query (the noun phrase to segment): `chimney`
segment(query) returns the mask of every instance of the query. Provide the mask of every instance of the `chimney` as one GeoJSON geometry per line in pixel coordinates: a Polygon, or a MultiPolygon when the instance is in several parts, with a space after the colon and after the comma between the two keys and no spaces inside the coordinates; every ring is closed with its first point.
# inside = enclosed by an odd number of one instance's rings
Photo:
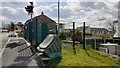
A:
{"type": "Polygon", "coordinates": [[[41,14],[42,15],[44,15],[43,11],[41,14]]]}

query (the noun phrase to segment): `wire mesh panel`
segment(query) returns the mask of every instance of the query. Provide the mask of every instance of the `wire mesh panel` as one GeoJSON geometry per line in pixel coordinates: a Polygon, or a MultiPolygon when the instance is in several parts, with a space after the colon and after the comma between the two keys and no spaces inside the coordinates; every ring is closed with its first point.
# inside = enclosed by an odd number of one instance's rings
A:
{"type": "Polygon", "coordinates": [[[31,34],[32,42],[31,40],[32,46],[36,46],[36,34],[37,32],[36,27],[37,27],[35,22],[34,22],[31,24],[32,28],[31,32],[32,30],[31,34]]]}
{"type": "Polygon", "coordinates": [[[36,50],[36,48],[45,38],[48,34],[48,24],[44,22],[34,22],[36,21],[32,22],[32,21],[28,23],[24,26],[25,28],[25,34],[24,32],[25,36],[25,39],[31,43],[32,47],[34,47],[36,50]]]}
{"type": "Polygon", "coordinates": [[[116,44],[120,45],[120,39],[113,39],[114,43],[118,43],[116,44]]]}
{"type": "Polygon", "coordinates": [[[32,41],[32,22],[29,22],[28,25],[28,38],[30,43],[33,44],[31,43],[32,41]]]}
{"type": "Polygon", "coordinates": [[[24,38],[28,41],[29,41],[29,24],[25,24],[24,28],[25,30],[24,34],[24,38]]]}
{"type": "Polygon", "coordinates": [[[106,43],[109,43],[107,42],[112,43],[113,43],[113,39],[106,39],[106,43]]]}
{"type": "Polygon", "coordinates": [[[96,39],[96,50],[98,50],[100,46],[100,44],[104,43],[104,39],[96,39]]]}
{"type": "Polygon", "coordinates": [[[94,40],[92,39],[86,39],[86,45],[92,45],[90,46],[94,45],[94,40]]]}
{"type": "Polygon", "coordinates": [[[36,34],[37,38],[36,41],[37,39],[37,45],[39,45],[45,38],[48,34],[48,27],[47,23],[38,23],[37,26],[37,36],[36,34]]]}

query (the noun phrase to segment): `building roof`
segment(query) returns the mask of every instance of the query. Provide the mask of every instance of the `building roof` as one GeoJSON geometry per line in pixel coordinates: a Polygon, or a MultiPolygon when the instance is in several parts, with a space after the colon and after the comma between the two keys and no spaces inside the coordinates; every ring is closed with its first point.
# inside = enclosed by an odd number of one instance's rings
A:
{"type": "MultiPolygon", "coordinates": [[[[85,29],[90,28],[92,30],[104,30],[109,31],[105,28],[94,28],[89,26],[85,26],[85,29]]],[[[77,29],[79,29],[83,30],[83,26],[81,27],[77,27],[77,29]]]]}
{"type": "MultiPolygon", "coordinates": [[[[39,15],[33,18],[32,20],[35,24],[36,22],[39,23],[48,23],[48,27],[49,29],[53,29],[56,28],[55,24],[56,26],[56,22],[50,18],[45,15],[44,14],[42,11],[41,15],[39,15]]],[[[28,20],[24,23],[27,24],[28,24],[29,21],[30,23],[31,19],[28,20]]]]}
{"type": "MultiPolygon", "coordinates": [[[[32,19],[33,20],[41,21],[48,22],[49,21],[50,22],[57,23],[55,21],[45,15],[44,14],[42,11],[41,15],[39,15],[33,18],[32,19]]],[[[30,18],[29,20],[28,20],[24,23],[26,24],[30,21],[32,20],[30,18]]],[[[39,22],[38,21],[38,23],[39,23],[39,22]]]]}
{"type": "MultiPolygon", "coordinates": [[[[82,30],[83,30],[83,26],[79,27],[76,28],[82,30]]],[[[85,29],[90,28],[89,26],[85,26],[85,29]]]]}
{"type": "Polygon", "coordinates": [[[105,28],[91,28],[91,30],[104,30],[109,31],[105,28]]]}

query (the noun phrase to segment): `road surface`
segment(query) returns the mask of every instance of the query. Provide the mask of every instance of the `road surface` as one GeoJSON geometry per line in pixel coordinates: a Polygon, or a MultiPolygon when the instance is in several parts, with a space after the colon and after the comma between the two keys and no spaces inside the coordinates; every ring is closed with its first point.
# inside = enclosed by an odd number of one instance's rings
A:
{"type": "Polygon", "coordinates": [[[3,51],[2,55],[2,67],[10,67],[15,68],[23,66],[22,67],[22,68],[26,67],[24,68],[28,67],[26,68],[32,67],[39,68],[39,66],[42,66],[40,68],[44,68],[43,62],[42,61],[40,57],[41,56],[34,55],[32,56],[33,53],[32,52],[30,48],[26,48],[28,47],[26,42],[21,39],[15,38],[11,38],[9,42],[15,41],[19,41],[21,43],[17,44],[16,43],[8,45],[5,47],[4,53],[3,51]]]}
{"type": "Polygon", "coordinates": [[[2,65],[2,54],[6,46],[6,44],[9,38],[8,35],[8,33],[0,33],[0,68],[2,65]]]}
{"type": "Polygon", "coordinates": [[[0,50],[5,46],[7,41],[8,41],[9,37],[8,36],[9,33],[1,33],[0,36],[0,50]]]}

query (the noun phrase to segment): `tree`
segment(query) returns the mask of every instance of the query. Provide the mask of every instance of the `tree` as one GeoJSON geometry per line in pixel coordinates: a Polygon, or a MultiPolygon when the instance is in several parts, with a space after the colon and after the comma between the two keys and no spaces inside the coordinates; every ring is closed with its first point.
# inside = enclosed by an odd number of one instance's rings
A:
{"type": "Polygon", "coordinates": [[[66,34],[63,32],[62,32],[59,37],[61,40],[66,40],[66,34]]]}
{"type": "Polygon", "coordinates": [[[76,29],[75,33],[75,37],[79,42],[82,38],[82,31],[81,33],[79,29],[76,29]]]}

